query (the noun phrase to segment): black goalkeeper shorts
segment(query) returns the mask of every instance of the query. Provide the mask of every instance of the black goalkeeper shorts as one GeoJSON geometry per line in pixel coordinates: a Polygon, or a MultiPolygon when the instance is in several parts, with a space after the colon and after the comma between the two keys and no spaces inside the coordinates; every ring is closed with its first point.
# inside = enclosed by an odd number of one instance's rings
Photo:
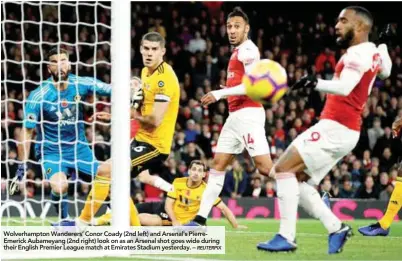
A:
{"type": "Polygon", "coordinates": [[[145,142],[138,141],[134,139],[131,143],[131,168],[132,166],[131,175],[134,179],[136,177],[143,171],[148,169],[151,173],[153,168],[160,168],[160,167],[168,157],[168,155],[160,153],[158,149],[151,145],[145,142]]]}

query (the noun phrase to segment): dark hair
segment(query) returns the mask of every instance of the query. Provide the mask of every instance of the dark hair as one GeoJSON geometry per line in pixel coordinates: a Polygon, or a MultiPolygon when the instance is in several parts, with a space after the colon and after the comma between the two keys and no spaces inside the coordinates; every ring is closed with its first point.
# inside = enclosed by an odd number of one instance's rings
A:
{"type": "Polygon", "coordinates": [[[207,171],[205,164],[200,160],[194,160],[192,161],[191,161],[189,165],[189,169],[191,169],[193,165],[199,165],[203,167],[203,170],[204,172],[207,171]]]}
{"type": "Polygon", "coordinates": [[[353,10],[354,10],[356,14],[363,17],[369,21],[372,26],[373,22],[373,17],[371,13],[365,8],[360,6],[350,6],[344,9],[353,10]]]}
{"type": "Polygon", "coordinates": [[[248,25],[249,23],[249,19],[247,15],[241,8],[241,7],[236,6],[238,7],[235,7],[231,13],[229,13],[228,18],[228,19],[234,17],[239,16],[237,17],[242,17],[248,25]]]}
{"type": "Polygon", "coordinates": [[[69,54],[67,50],[61,47],[60,48],[56,47],[54,47],[50,49],[47,53],[46,57],[49,62],[51,56],[59,54],[65,54],[67,57],[68,59],[69,55],[69,54]]]}
{"type": "Polygon", "coordinates": [[[165,47],[165,40],[162,35],[157,32],[150,32],[142,36],[141,44],[142,44],[144,40],[150,41],[153,42],[159,42],[162,47],[165,47]]]}

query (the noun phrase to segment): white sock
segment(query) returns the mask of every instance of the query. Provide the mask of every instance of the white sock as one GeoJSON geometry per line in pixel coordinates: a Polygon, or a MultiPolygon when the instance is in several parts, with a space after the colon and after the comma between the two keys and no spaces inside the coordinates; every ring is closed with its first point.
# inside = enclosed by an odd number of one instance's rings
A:
{"type": "Polygon", "coordinates": [[[166,192],[169,192],[173,190],[173,188],[172,184],[169,183],[160,177],[157,176],[155,177],[154,186],[166,192]]]}
{"type": "Polygon", "coordinates": [[[197,215],[207,218],[212,208],[214,203],[219,196],[223,188],[225,177],[225,171],[219,171],[212,169],[211,169],[209,173],[208,181],[207,186],[203,194],[200,205],[200,208],[197,215]]]}
{"type": "Polygon", "coordinates": [[[279,234],[290,241],[295,241],[296,231],[297,214],[299,198],[300,194],[299,191],[299,186],[298,182],[294,173],[286,172],[276,173],[277,191],[280,215],[280,223],[279,234]]]}
{"type": "Polygon", "coordinates": [[[322,200],[318,192],[315,188],[308,184],[304,182],[299,183],[300,195],[300,200],[299,205],[309,214],[313,217],[320,220],[328,231],[328,233],[332,233],[338,231],[341,227],[342,222],[338,219],[322,200]]]}

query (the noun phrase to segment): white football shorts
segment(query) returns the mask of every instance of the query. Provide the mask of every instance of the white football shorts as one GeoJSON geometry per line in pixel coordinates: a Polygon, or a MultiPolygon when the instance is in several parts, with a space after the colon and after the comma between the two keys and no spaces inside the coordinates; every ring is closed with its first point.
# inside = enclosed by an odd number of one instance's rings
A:
{"type": "Polygon", "coordinates": [[[265,119],[266,121],[265,110],[261,107],[247,107],[234,112],[230,113],[221,131],[218,141],[216,153],[239,154],[243,152],[246,148],[251,157],[253,157],[270,153],[269,147],[265,133],[265,119]]]}
{"type": "Polygon", "coordinates": [[[319,121],[319,122],[302,133],[293,141],[291,145],[295,146],[300,154],[306,166],[305,172],[310,176],[314,184],[318,185],[321,181],[337,163],[341,159],[354,149],[359,139],[360,132],[352,130],[341,124],[335,121],[325,119],[319,121]]]}

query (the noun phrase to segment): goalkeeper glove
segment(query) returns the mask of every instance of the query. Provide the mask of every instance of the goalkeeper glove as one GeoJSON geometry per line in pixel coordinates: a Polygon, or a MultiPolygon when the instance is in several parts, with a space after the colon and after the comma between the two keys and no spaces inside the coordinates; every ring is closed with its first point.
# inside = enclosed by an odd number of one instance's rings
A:
{"type": "Polygon", "coordinates": [[[132,106],[136,109],[139,109],[142,104],[144,98],[143,91],[142,87],[140,85],[132,88],[131,97],[131,102],[132,106]]]}
{"type": "Polygon", "coordinates": [[[28,169],[28,166],[24,163],[20,163],[22,164],[18,164],[18,168],[17,169],[16,174],[11,183],[9,189],[9,194],[12,195],[16,192],[19,191],[19,184],[18,184],[24,177],[28,169]]]}
{"type": "Polygon", "coordinates": [[[302,77],[301,78],[301,79],[296,82],[291,88],[291,90],[297,90],[303,88],[315,88],[318,82],[317,78],[313,75],[306,75],[302,77]]]}

